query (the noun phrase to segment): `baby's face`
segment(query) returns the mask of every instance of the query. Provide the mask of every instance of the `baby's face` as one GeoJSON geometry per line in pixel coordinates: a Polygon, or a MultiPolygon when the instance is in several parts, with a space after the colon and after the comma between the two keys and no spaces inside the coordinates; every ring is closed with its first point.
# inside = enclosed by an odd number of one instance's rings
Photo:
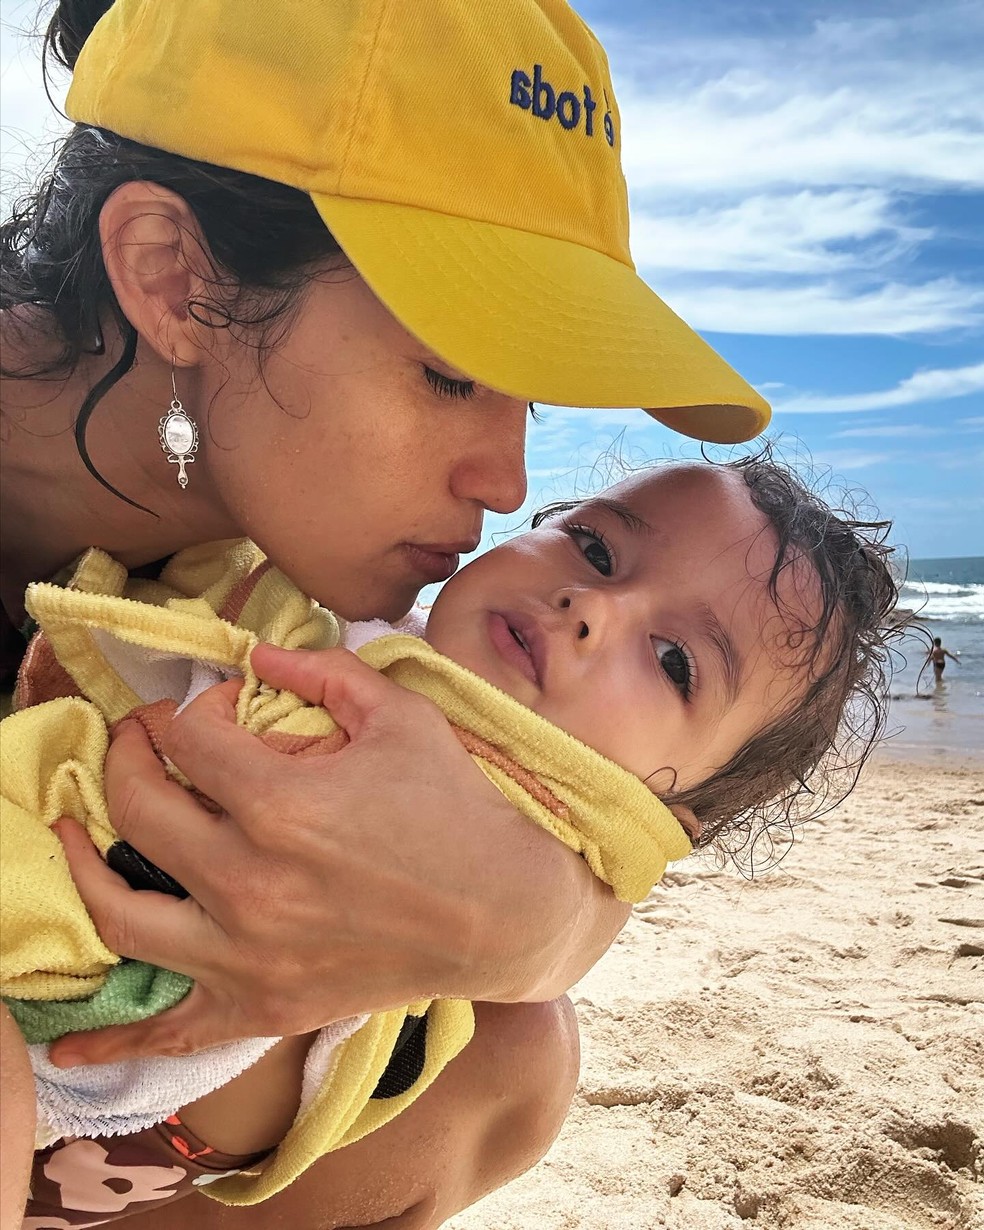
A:
{"type": "Polygon", "coordinates": [[[426,638],[431,645],[646,781],[659,793],[693,787],[728,762],[750,737],[796,705],[808,684],[800,650],[789,648],[790,632],[815,622],[820,598],[812,568],[803,561],[784,570],[779,583],[780,612],[767,588],[778,540],[767,518],[754,506],[740,475],[707,465],[671,466],[632,478],[477,559],[445,584],[429,617],[426,638]]]}

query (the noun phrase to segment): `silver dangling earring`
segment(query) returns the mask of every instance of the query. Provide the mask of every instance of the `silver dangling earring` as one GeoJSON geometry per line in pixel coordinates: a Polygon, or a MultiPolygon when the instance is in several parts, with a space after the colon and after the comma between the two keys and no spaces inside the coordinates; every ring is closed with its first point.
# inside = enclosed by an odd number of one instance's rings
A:
{"type": "Polygon", "coordinates": [[[194,462],[199,443],[198,428],[194,421],[185,411],[176,391],[174,363],[172,363],[171,374],[173,397],[168,414],[159,420],[159,436],[162,449],[167,456],[168,462],[178,464],[177,482],[182,489],[187,487],[189,481],[185,466],[194,462]]]}

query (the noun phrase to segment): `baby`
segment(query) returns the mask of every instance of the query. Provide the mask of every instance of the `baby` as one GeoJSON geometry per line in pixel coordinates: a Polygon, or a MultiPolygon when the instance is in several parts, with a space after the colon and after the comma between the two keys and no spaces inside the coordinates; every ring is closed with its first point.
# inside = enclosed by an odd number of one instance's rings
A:
{"type": "MultiPolygon", "coordinates": [[[[838,747],[838,726],[864,729],[854,702],[878,701],[888,618],[896,593],[880,539],[885,526],[839,518],[788,472],[764,456],[721,465],[679,464],[641,472],[587,501],[553,506],[535,518],[533,529],[472,562],[446,584],[427,617],[422,640],[354,624],[345,632],[362,657],[436,700],[479,765],[520,810],[573,846],[625,901],[643,897],[667,864],[697,846],[748,850],[773,821],[790,819],[811,778],[838,747]]],[[[67,905],[64,920],[86,958],[76,968],[37,961],[13,960],[4,941],[4,992],[30,1042],[42,1116],[62,1138],[37,1154],[29,1217],[68,1217],[51,1172],[69,1173],[73,1150],[99,1148],[99,1166],[137,1165],[134,1156],[175,1169],[159,1201],[140,1196],[142,1210],[218,1177],[207,1193],[231,1203],[252,1203],[280,1189],[322,1154],[374,1129],[416,1097],[470,1037],[470,1006],[442,1001],[339,1023],[312,1039],[254,1040],[201,1056],[113,1065],[141,1096],[120,1111],[118,1088],[70,1089],[86,1069],[60,1073],[44,1060],[44,1042],[70,1030],[161,1011],[187,992],[187,980],[103,953],[79,901],[67,905]],[[205,1143],[230,1111],[220,1098],[213,1119],[198,1105],[194,1133],[182,1122],[180,1107],[219,1086],[241,1085],[256,1113],[287,1124],[302,1104],[286,1144],[271,1157],[219,1155],[205,1143]],[[78,1104],[87,1100],[100,1127],[80,1127],[78,1104]],[[146,1064],[176,1065],[179,1074],[148,1073],[146,1064]],[[150,1089],[155,1106],[133,1107],[150,1089]]],[[[339,632],[331,615],[312,606],[246,544],[237,576],[225,575],[228,553],[188,553],[184,591],[163,604],[152,583],[127,583],[124,598],[93,594],[92,569],[78,574],[83,593],[31,603],[45,634],[26,659],[20,702],[51,701],[4,722],[4,765],[31,763],[31,740],[52,746],[51,720],[93,723],[60,764],[48,764],[36,806],[19,785],[15,801],[4,783],[5,813],[17,817],[17,837],[68,812],[83,820],[103,854],[133,881],[169,889],[167,878],[114,838],[97,791],[107,723],[137,715],[154,738],[179,703],[226,675],[245,674],[237,716],[279,750],[297,755],[325,755],[345,742],[326,715],[258,684],[247,660],[257,635],[293,646],[331,645],[339,632]],[[51,786],[71,758],[72,789],[51,786]]],[[[27,897],[5,892],[5,930],[24,935],[11,915],[27,897]]],[[[58,862],[42,849],[30,883],[58,862]]],[[[44,893],[47,916],[65,888],[44,893]]],[[[868,712],[869,738],[876,734],[880,708],[868,712]]],[[[123,1202],[104,1222],[134,1210],[123,1202]]]]}

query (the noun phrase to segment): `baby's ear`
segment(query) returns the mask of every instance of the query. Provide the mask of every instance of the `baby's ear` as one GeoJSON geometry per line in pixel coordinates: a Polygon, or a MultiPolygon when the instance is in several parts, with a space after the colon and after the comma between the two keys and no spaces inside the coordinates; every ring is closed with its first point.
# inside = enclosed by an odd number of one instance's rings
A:
{"type": "Polygon", "coordinates": [[[684,805],[667,803],[667,806],[687,834],[693,845],[698,843],[702,828],[701,823],[695,813],[691,808],[684,805]]]}

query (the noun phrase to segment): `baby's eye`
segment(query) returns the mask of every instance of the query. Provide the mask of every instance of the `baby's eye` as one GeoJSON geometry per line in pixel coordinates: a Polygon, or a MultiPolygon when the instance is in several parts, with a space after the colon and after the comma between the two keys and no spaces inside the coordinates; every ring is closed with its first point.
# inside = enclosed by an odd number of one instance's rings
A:
{"type": "Polygon", "coordinates": [[[612,554],[604,540],[597,532],[578,526],[570,526],[568,530],[587,561],[596,571],[605,576],[611,576],[613,571],[613,559],[612,554]]]}
{"type": "Polygon", "coordinates": [[[684,698],[688,699],[691,693],[693,680],[693,673],[688,654],[680,644],[657,637],[652,637],[652,644],[662,669],[671,682],[681,693],[684,698]]]}

